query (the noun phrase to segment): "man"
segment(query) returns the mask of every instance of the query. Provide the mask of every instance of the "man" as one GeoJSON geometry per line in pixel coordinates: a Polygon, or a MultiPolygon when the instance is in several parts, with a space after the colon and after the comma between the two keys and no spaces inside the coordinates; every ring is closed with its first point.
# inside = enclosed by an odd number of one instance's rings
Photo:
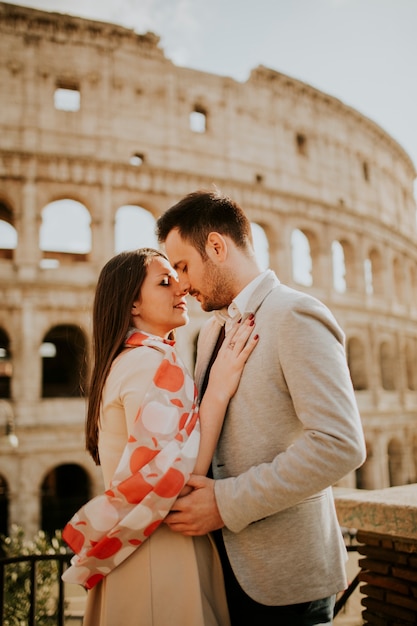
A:
{"type": "Polygon", "coordinates": [[[331,485],[362,464],[366,456],[363,433],[345,356],[343,333],[329,310],[315,298],[282,285],[271,270],[261,271],[256,261],[252,244],[250,223],[241,208],[230,199],[214,192],[198,191],[188,195],[160,217],[157,223],[157,234],[178,274],[181,286],[199,301],[203,310],[216,312],[200,332],[195,376],[200,390],[221,326],[225,323],[226,335],[232,320],[254,314],[259,342],[247,362],[237,392],[230,402],[212,466],[213,479],[196,475],[189,481],[195,490],[178,501],[167,521],[172,530],[188,535],[198,535],[222,529],[216,536],[223,566],[232,625],[252,624],[294,626],[331,624],[335,594],[346,587],[345,564],[346,554],[335,512],[331,485]]]}

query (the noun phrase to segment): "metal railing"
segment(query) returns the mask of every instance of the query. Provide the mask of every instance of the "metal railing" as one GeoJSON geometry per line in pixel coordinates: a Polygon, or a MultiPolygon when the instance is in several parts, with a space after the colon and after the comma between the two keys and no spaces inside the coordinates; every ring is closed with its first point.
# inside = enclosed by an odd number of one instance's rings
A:
{"type": "MultiPolygon", "coordinates": [[[[7,565],[27,563],[29,567],[29,602],[27,620],[27,626],[37,626],[36,617],[37,601],[36,594],[37,586],[36,575],[38,563],[46,561],[55,561],[57,564],[57,582],[58,588],[56,602],[56,626],[64,626],[65,614],[65,603],[64,584],[61,577],[65,567],[69,562],[72,556],[71,552],[66,554],[38,555],[27,555],[11,557],[0,557],[0,626],[3,625],[5,602],[5,570],[7,565]]],[[[337,600],[334,611],[334,618],[343,609],[346,603],[359,584],[358,574],[348,586],[348,587],[337,600]]],[[[357,545],[355,542],[355,531],[349,531],[345,530],[344,534],[346,545],[348,552],[357,551],[357,545]]]]}
{"type": "Polygon", "coordinates": [[[0,558],[0,625],[2,626],[4,622],[6,581],[6,569],[8,565],[28,563],[29,590],[28,591],[28,612],[25,624],[28,626],[36,626],[37,622],[37,567],[39,563],[47,561],[56,562],[57,568],[57,586],[56,607],[54,614],[56,626],[64,626],[65,601],[64,592],[64,584],[61,578],[66,564],[70,561],[72,554],[69,553],[65,554],[35,554],[0,558]]]}
{"type": "MultiPolygon", "coordinates": [[[[359,584],[359,571],[348,586],[338,598],[335,604],[334,610],[333,617],[336,617],[345,606],[348,600],[357,588],[359,584]]],[[[357,530],[353,529],[342,528],[342,532],[345,542],[346,548],[348,552],[358,552],[358,544],[356,540],[357,530]]]]}

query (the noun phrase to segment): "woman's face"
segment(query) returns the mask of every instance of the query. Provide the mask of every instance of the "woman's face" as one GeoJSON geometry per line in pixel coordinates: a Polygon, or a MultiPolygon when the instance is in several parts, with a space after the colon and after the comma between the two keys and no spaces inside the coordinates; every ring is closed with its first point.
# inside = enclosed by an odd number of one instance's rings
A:
{"type": "Polygon", "coordinates": [[[189,320],[185,292],[180,288],[177,275],[168,261],[162,257],[155,257],[150,263],[147,270],[147,274],[142,286],[139,298],[132,305],[132,320],[135,327],[148,333],[166,338],[173,329],[187,324],[189,320]]]}

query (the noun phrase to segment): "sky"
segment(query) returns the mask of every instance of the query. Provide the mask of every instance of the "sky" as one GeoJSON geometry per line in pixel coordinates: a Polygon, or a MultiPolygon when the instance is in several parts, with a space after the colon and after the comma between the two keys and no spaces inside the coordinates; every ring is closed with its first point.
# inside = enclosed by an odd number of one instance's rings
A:
{"type": "Polygon", "coordinates": [[[402,146],[417,166],[417,0],[124,0],[17,0],[16,4],[116,23],[141,33],[151,31],[158,35],[166,56],[176,64],[245,81],[253,68],[263,65],[303,81],[335,97],[376,122],[402,146]]]}

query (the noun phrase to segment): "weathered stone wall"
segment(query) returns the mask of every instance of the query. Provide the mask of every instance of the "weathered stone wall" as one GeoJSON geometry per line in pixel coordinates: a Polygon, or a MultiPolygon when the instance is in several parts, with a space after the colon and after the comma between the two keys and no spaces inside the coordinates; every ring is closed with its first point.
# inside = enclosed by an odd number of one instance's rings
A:
{"type": "MultiPolygon", "coordinates": [[[[408,345],[417,340],[417,252],[416,209],[413,197],[414,166],[402,148],[377,125],[338,100],[292,78],[263,67],[254,69],[246,83],[177,66],[165,57],[155,34],[140,35],[118,26],[0,3],[0,218],[14,225],[18,234],[17,248],[0,256],[0,327],[10,336],[13,365],[11,402],[20,444],[13,452],[0,440],[1,472],[10,489],[11,521],[25,521],[31,530],[39,523],[39,490],[44,476],[56,466],[71,462],[85,467],[95,493],[101,488],[100,476],[83,451],[84,400],[40,398],[42,372],[38,349],[49,327],[74,323],[89,338],[91,305],[96,279],[101,266],[114,252],[114,224],[117,208],[128,203],[143,207],[156,217],[187,192],[215,184],[242,204],[252,221],[262,225],[268,238],[271,266],[284,283],[309,291],[328,304],[346,332],[347,340],[356,339],[364,349],[359,365],[367,383],[357,394],[370,454],[360,480],[368,489],[391,485],[389,447],[394,438],[402,461],[394,480],[406,483],[417,480],[417,385],[410,385],[406,360],[408,345]],[[39,231],[45,204],[63,198],[73,198],[86,206],[91,215],[92,249],[83,259],[48,270],[40,265],[39,231]],[[292,274],[291,232],[298,228],[308,236],[313,264],[311,287],[297,285],[292,274]],[[345,251],[347,290],[340,294],[333,286],[331,244],[339,240],[345,251]],[[385,389],[381,381],[381,347],[383,340],[394,349],[396,362],[394,389],[385,389]],[[79,111],[58,110],[54,105],[55,88],[67,88],[80,94],[79,111]],[[364,263],[373,253],[380,260],[373,293],[366,290],[364,263]],[[188,117],[193,111],[205,115],[206,132],[192,132],[188,117]],[[140,166],[130,163],[133,155],[141,156],[140,166]]],[[[178,343],[191,364],[192,344],[204,317],[196,305],[191,305],[192,322],[178,343]]],[[[350,476],[345,483],[353,486],[356,477],[350,476]]],[[[417,366],[417,353],[410,359],[417,366]]]]}

